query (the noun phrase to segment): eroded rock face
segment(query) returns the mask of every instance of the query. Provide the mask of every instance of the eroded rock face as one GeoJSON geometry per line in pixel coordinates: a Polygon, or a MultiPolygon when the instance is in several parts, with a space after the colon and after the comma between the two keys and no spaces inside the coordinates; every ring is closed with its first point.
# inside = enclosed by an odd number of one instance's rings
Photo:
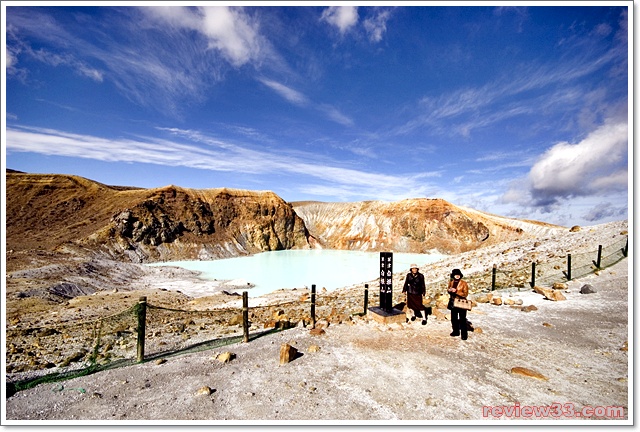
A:
{"type": "Polygon", "coordinates": [[[296,213],[303,219],[310,233],[323,248],[372,251],[393,250],[399,252],[426,253],[435,250],[441,253],[450,254],[464,252],[500,242],[526,238],[546,229],[552,229],[550,225],[508,219],[455,206],[442,199],[410,199],[391,203],[376,201],[349,203],[332,203],[310,202],[293,203],[296,213]]]}
{"type": "Polygon", "coordinates": [[[148,262],[162,260],[211,259],[268,251],[309,247],[304,222],[296,214],[292,206],[273,193],[227,189],[187,189],[174,186],[152,189],[113,187],[75,176],[7,173],[7,240],[15,250],[53,250],[65,244],[73,244],[106,254],[109,258],[135,262],[148,262]]]}
{"type": "Polygon", "coordinates": [[[114,215],[106,232],[102,237],[115,253],[120,247],[124,253],[135,251],[142,261],[161,259],[199,259],[216,258],[268,251],[301,248],[308,248],[307,233],[303,222],[296,214],[290,205],[271,192],[256,192],[225,189],[198,191],[169,187],[158,190],[151,197],[114,215]]]}

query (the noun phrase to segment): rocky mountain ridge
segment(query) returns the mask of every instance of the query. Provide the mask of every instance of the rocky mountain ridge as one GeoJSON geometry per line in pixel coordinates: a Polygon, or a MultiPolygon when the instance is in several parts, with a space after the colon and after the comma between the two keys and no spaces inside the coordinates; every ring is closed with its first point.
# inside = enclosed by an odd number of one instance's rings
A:
{"type": "Polygon", "coordinates": [[[7,249],[16,257],[20,252],[43,251],[99,256],[120,261],[137,263],[173,260],[215,259],[275,250],[305,248],[325,248],[349,250],[413,252],[424,253],[434,250],[448,254],[459,253],[502,242],[530,238],[564,228],[539,222],[505,218],[457,206],[440,199],[410,199],[394,202],[369,201],[346,203],[330,203],[310,202],[288,203],[271,191],[249,191],[225,188],[205,189],[190,189],[172,185],[150,189],[110,186],[73,175],[35,174],[7,171],[7,249]]]}
{"type": "Polygon", "coordinates": [[[213,259],[280,249],[308,248],[307,233],[303,222],[295,213],[290,205],[272,192],[248,191],[224,188],[197,190],[170,185],[162,188],[146,189],[112,187],[76,176],[35,174],[8,172],[6,176],[7,192],[7,249],[14,253],[32,250],[68,252],[90,251],[112,259],[131,262],[147,262],[183,259],[213,259]]]}
{"type": "Polygon", "coordinates": [[[559,226],[533,221],[506,218],[454,205],[442,199],[419,198],[393,202],[371,201],[340,203],[306,202],[292,203],[294,210],[305,222],[307,229],[314,235],[314,239],[324,248],[348,250],[379,251],[389,250],[398,252],[425,253],[432,251],[447,254],[456,254],[504,242],[532,238],[565,229],[559,226]]]}

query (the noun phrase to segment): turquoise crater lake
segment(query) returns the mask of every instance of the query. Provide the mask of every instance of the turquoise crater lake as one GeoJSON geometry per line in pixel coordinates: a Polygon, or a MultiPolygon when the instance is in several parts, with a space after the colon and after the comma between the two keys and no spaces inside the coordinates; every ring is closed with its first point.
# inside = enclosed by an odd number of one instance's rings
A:
{"type": "MultiPolygon", "coordinates": [[[[317,292],[325,288],[329,291],[348,286],[379,279],[379,252],[346,251],[340,250],[281,250],[240,257],[208,261],[180,261],[156,263],[151,265],[158,266],[175,266],[199,272],[202,279],[213,280],[232,280],[241,279],[256,286],[246,289],[251,297],[257,297],[280,289],[309,288],[315,283],[317,292]]],[[[428,254],[393,253],[393,273],[408,271],[411,263],[417,263],[424,272],[424,265],[444,259],[446,255],[434,253],[428,254]]]]}

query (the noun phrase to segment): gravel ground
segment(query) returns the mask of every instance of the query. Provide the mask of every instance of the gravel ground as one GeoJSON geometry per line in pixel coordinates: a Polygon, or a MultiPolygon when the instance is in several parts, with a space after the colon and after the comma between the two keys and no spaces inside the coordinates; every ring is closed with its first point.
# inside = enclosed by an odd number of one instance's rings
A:
{"type": "Polygon", "coordinates": [[[432,315],[426,327],[417,322],[386,325],[364,317],[351,324],[325,326],[323,334],[315,334],[309,328],[299,327],[215,350],[165,358],[163,363],[152,361],[110,370],[54,384],[43,384],[17,393],[3,402],[4,425],[177,425],[214,424],[219,426],[244,425],[365,425],[480,424],[552,423],[581,424],[633,424],[629,353],[633,350],[628,311],[632,303],[629,282],[630,258],[625,260],[597,274],[569,282],[565,301],[550,301],[529,290],[500,293],[503,298],[522,299],[525,306],[534,305],[537,309],[527,313],[515,307],[480,304],[467,316],[476,328],[466,341],[449,336],[451,329],[447,317],[436,319],[432,315]],[[622,419],[612,412],[607,415],[580,419],[570,415],[538,417],[492,416],[504,407],[511,409],[527,407],[552,407],[551,414],[578,412],[586,407],[622,407],[622,419]],[[300,354],[292,362],[280,364],[280,347],[286,343],[296,348],[300,354]],[[593,294],[579,294],[582,286],[589,283],[598,291],[593,294]],[[512,368],[525,368],[541,375],[536,377],[516,373],[512,368]],[[232,352],[231,361],[221,362],[217,355],[232,352]]]}

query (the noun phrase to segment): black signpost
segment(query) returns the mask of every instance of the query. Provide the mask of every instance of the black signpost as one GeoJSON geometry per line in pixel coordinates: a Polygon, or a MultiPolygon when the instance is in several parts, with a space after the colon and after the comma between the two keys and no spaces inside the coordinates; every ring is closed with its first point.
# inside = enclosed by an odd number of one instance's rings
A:
{"type": "Polygon", "coordinates": [[[368,309],[368,314],[375,320],[383,324],[400,323],[404,323],[406,318],[405,313],[401,310],[394,308],[392,304],[393,257],[393,252],[380,252],[380,268],[379,272],[380,298],[380,306],[372,307],[368,309]]]}
{"type": "Polygon", "coordinates": [[[392,290],[393,268],[393,252],[380,252],[380,308],[385,311],[390,312],[392,308],[392,290]]]}

